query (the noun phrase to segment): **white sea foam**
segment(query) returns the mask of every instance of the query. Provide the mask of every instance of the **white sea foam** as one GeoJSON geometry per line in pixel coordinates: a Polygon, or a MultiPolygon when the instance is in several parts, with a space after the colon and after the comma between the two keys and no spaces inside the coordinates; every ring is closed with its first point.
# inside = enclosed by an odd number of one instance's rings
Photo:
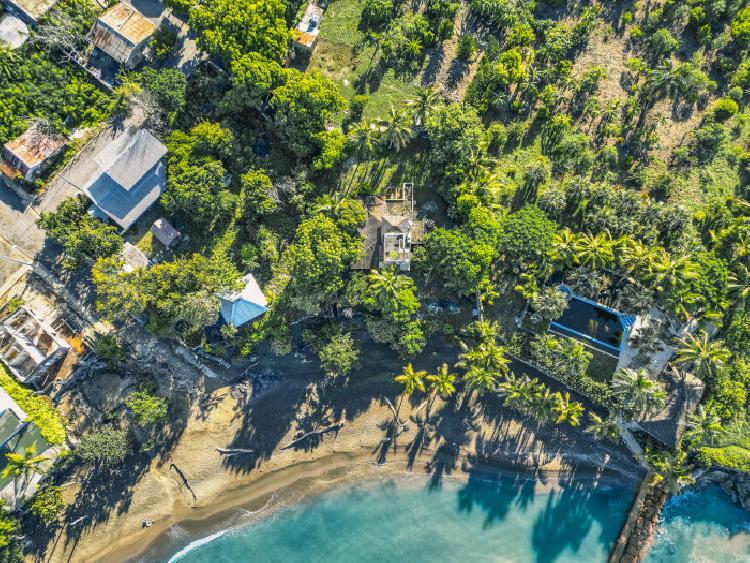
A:
{"type": "Polygon", "coordinates": [[[228,530],[224,529],[217,532],[206,537],[193,541],[170,558],[168,563],[175,563],[192,551],[203,545],[211,542],[223,536],[228,530]]]}

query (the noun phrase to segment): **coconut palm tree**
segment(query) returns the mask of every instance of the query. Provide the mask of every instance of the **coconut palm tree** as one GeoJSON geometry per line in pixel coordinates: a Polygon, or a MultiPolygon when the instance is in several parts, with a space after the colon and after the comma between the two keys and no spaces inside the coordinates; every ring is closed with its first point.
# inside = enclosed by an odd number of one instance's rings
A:
{"type": "Polygon", "coordinates": [[[734,302],[746,312],[750,312],[750,271],[742,262],[735,264],[735,272],[730,273],[730,282],[728,286],[730,296],[734,302]]]}
{"type": "Polygon", "coordinates": [[[413,281],[408,276],[397,274],[395,268],[388,268],[381,270],[373,270],[368,276],[371,291],[378,295],[382,295],[387,299],[391,299],[398,300],[400,293],[405,290],[411,287],[413,281]]]}
{"type": "Polygon", "coordinates": [[[637,416],[646,416],[662,408],[666,400],[666,393],[662,385],[651,377],[645,369],[622,368],[614,374],[610,385],[613,395],[618,398],[623,407],[637,416]]]}
{"type": "Polygon", "coordinates": [[[555,400],[554,411],[557,417],[555,421],[558,424],[566,422],[572,426],[577,426],[580,422],[580,418],[584,412],[584,408],[580,403],[571,401],[569,392],[563,393],[555,393],[555,400]]]}
{"type": "Polygon", "coordinates": [[[546,322],[559,318],[568,306],[568,294],[555,287],[550,286],[535,292],[531,299],[531,305],[535,313],[539,314],[546,322]]]}
{"type": "Polygon", "coordinates": [[[459,360],[455,365],[469,371],[478,370],[494,374],[494,377],[504,376],[509,370],[508,366],[509,361],[505,356],[506,351],[504,347],[498,345],[494,339],[490,340],[488,339],[470,347],[462,345],[463,351],[459,356],[459,360]]]}
{"type": "Polygon", "coordinates": [[[3,480],[13,475],[14,480],[15,498],[18,499],[24,492],[34,474],[43,472],[42,465],[49,461],[46,457],[37,454],[37,446],[35,441],[32,445],[25,449],[23,453],[12,452],[6,454],[7,461],[2,473],[3,480]]]}
{"type": "Polygon", "coordinates": [[[415,98],[406,102],[411,109],[413,114],[413,122],[416,127],[422,126],[428,114],[440,103],[441,99],[440,93],[433,83],[417,89],[415,98]]]}
{"type": "Polygon", "coordinates": [[[542,390],[536,379],[532,380],[527,376],[518,377],[511,373],[505,377],[503,381],[498,387],[498,392],[504,400],[504,404],[521,412],[529,414],[540,414],[542,409],[541,396],[542,390]],[[538,410],[535,413],[535,406],[538,410]]]}
{"type": "Polygon", "coordinates": [[[411,396],[416,391],[425,392],[424,378],[428,375],[426,371],[415,371],[411,363],[408,363],[403,369],[403,373],[394,377],[395,381],[403,385],[403,393],[407,396],[411,396]]]}
{"type": "Polygon", "coordinates": [[[576,244],[578,237],[571,231],[567,227],[555,234],[549,255],[551,260],[560,268],[564,270],[571,268],[577,263],[576,244]]]}
{"type": "Polygon", "coordinates": [[[706,331],[702,331],[697,335],[689,334],[678,340],[675,361],[676,365],[694,370],[695,375],[704,380],[713,377],[718,369],[722,367],[729,359],[731,354],[729,350],[723,346],[722,342],[717,340],[710,340],[706,331]]]}
{"type": "Polygon", "coordinates": [[[556,418],[556,409],[558,402],[557,393],[552,393],[547,387],[542,384],[538,384],[531,390],[534,395],[530,398],[529,413],[536,419],[545,422],[556,418]]]}
{"type": "Polygon", "coordinates": [[[646,461],[654,472],[654,483],[660,483],[671,491],[679,490],[680,487],[694,482],[692,475],[693,466],[687,463],[687,453],[681,450],[673,452],[667,450],[656,453],[646,452],[646,461]]]}
{"type": "Polygon", "coordinates": [[[500,375],[496,372],[494,372],[477,367],[470,367],[462,378],[462,380],[468,390],[477,390],[480,394],[482,393],[495,391],[500,380],[500,375]]]}
{"type": "Polygon", "coordinates": [[[683,435],[684,439],[689,443],[714,445],[724,434],[724,429],[721,423],[721,418],[710,409],[707,409],[701,404],[695,412],[687,416],[687,422],[688,429],[683,435]]]}
{"type": "Polygon", "coordinates": [[[646,279],[651,282],[657,291],[670,293],[671,292],[676,293],[690,281],[694,279],[698,276],[697,266],[695,262],[691,260],[687,254],[672,258],[664,249],[660,249],[653,258],[650,263],[650,267],[646,273],[646,279]]]}
{"type": "Polygon", "coordinates": [[[628,339],[628,343],[637,349],[642,359],[650,358],[653,354],[664,349],[664,345],[662,341],[659,337],[659,332],[654,326],[646,325],[641,328],[637,331],[632,333],[628,339]]]}
{"type": "Polygon", "coordinates": [[[356,124],[350,129],[348,139],[354,155],[358,160],[363,161],[369,159],[372,155],[378,141],[378,132],[371,122],[366,120],[356,124]]]}
{"type": "Polygon", "coordinates": [[[628,274],[632,273],[637,275],[646,271],[648,267],[656,257],[658,252],[656,247],[644,244],[637,240],[627,236],[620,262],[622,267],[628,274]]]}
{"type": "Polygon", "coordinates": [[[579,236],[576,241],[576,256],[579,263],[585,266],[589,266],[595,269],[601,269],[606,267],[613,263],[615,257],[614,252],[615,244],[609,231],[605,230],[595,235],[588,233],[584,233],[579,236]]]}
{"type": "Polygon", "coordinates": [[[445,363],[438,367],[436,374],[427,376],[426,378],[430,383],[430,390],[435,395],[446,399],[453,395],[456,391],[454,383],[456,379],[455,375],[449,373],[447,364],[445,363]]]}
{"type": "Polygon", "coordinates": [[[397,153],[404,149],[412,137],[413,132],[411,128],[406,122],[405,112],[403,108],[395,108],[391,103],[389,113],[386,119],[381,121],[380,125],[382,129],[382,141],[387,148],[397,153]]]}
{"type": "Polygon", "coordinates": [[[618,442],[620,438],[620,429],[613,414],[611,412],[605,420],[593,412],[587,413],[592,424],[585,430],[599,439],[608,439],[615,442],[618,442]]]}

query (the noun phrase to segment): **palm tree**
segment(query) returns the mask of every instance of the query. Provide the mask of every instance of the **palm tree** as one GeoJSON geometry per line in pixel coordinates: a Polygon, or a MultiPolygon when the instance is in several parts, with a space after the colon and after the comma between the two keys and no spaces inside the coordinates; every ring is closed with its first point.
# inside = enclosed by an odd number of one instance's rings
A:
{"type": "Polygon", "coordinates": [[[615,373],[611,382],[611,388],[613,395],[619,399],[624,408],[638,416],[646,416],[662,408],[666,400],[666,393],[661,384],[652,378],[645,369],[622,368],[615,373]]]}
{"type": "Polygon", "coordinates": [[[353,154],[360,160],[368,160],[373,153],[378,139],[378,134],[376,129],[371,122],[366,120],[354,125],[349,132],[349,141],[353,154]]]}
{"type": "Polygon", "coordinates": [[[49,461],[44,455],[37,455],[37,446],[35,441],[32,445],[25,449],[23,454],[15,452],[6,453],[7,460],[6,465],[2,472],[3,480],[13,475],[14,481],[14,493],[16,500],[22,494],[28,485],[33,474],[42,473],[42,465],[49,461]],[[24,485],[19,486],[20,482],[24,485]]]}
{"type": "Polygon", "coordinates": [[[706,331],[701,331],[698,336],[690,334],[678,340],[678,348],[676,352],[675,364],[684,367],[693,367],[696,375],[704,380],[712,377],[718,369],[722,367],[729,359],[731,354],[729,350],[723,346],[722,341],[711,341],[706,331]]]}
{"type": "Polygon", "coordinates": [[[389,268],[381,270],[374,270],[367,276],[370,283],[370,289],[379,295],[384,295],[395,300],[397,300],[401,292],[411,287],[411,278],[405,275],[397,274],[395,268],[389,268]]]}
{"type": "Polygon", "coordinates": [[[677,490],[683,485],[693,483],[692,473],[693,467],[687,463],[687,453],[681,450],[674,452],[664,451],[657,453],[646,452],[646,458],[647,462],[654,472],[654,483],[663,483],[669,490],[673,491],[677,490]]]}
{"type": "Polygon", "coordinates": [[[549,255],[551,260],[562,269],[570,269],[576,262],[576,249],[577,235],[565,228],[555,234],[549,255]]]}
{"type": "Polygon", "coordinates": [[[608,439],[615,442],[618,442],[620,437],[620,429],[615,417],[611,412],[606,419],[603,419],[593,412],[589,412],[588,414],[591,424],[586,430],[586,432],[590,433],[599,439],[608,439]]]}
{"type": "Polygon", "coordinates": [[[412,129],[405,123],[405,113],[403,108],[395,108],[391,103],[388,118],[379,122],[382,129],[382,139],[385,146],[397,153],[404,149],[412,137],[412,129]]]}
{"type": "Polygon", "coordinates": [[[497,372],[493,372],[479,367],[472,367],[463,375],[462,380],[468,390],[475,390],[481,393],[490,392],[496,390],[500,376],[497,372]]]}
{"type": "Polygon", "coordinates": [[[747,312],[750,312],[750,270],[744,264],[738,263],[734,266],[736,271],[730,274],[730,282],[728,286],[729,293],[735,303],[747,312]]]}
{"type": "Polygon", "coordinates": [[[415,99],[406,102],[409,107],[411,107],[413,114],[413,122],[416,127],[423,126],[426,116],[440,103],[440,94],[438,90],[432,83],[424,87],[417,88],[415,99]]]}
{"type": "Polygon", "coordinates": [[[550,286],[542,289],[534,293],[531,299],[531,305],[535,313],[539,314],[546,321],[550,321],[559,318],[567,308],[568,304],[568,294],[555,287],[550,286]]]}
{"type": "Polygon", "coordinates": [[[621,264],[624,270],[628,273],[639,273],[647,270],[648,267],[656,257],[657,251],[655,247],[646,245],[635,239],[629,237],[625,239],[625,245],[621,259],[621,264]]]}
{"type": "Polygon", "coordinates": [[[438,367],[436,374],[427,376],[426,378],[430,383],[430,390],[435,395],[447,399],[455,393],[455,384],[456,376],[448,372],[448,365],[445,363],[438,367]]]}
{"type": "Polygon", "coordinates": [[[593,235],[585,232],[576,239],[576,252],[577,260],[580,264],[591,267],[595,269],[601,269],[606,267],[614,261],[614,250],[615,244],[608,230],[593,235]]]}
{"type": "Polygon", "coordinates": [[[580,403],[570,401],[570,393],[567,392],[563,394],[559,393],[555,393],[555,401],[554,410],[557,416],[555,421],[558,425],[563,422],[567,422],[572,426],[578,426],[581,417],[584,412],[584,408],[580,403]]]}
{"type": "Polygon", "coordinates": [[[697,277],[698,273],[696,263],[691,260],[687,254],[673,258],[663,249],[659,250],[650,262],[650,267],[646,274],[647,279],[651,281],[657,290],[663,292],[676,292],[685,286],[687,282],[697,277]]]}
{"type": "Polygon", "coordinates": [[[721,423],[721,418],[710,409],[706,409],[703,405],[700,405],[695,413],[688,415],[687,420],[688,429],[683,436],[690,443],[714,445],[719,438],[725,433],[721,423]]]}
{"type": "Polygon", "coordinates": [[[628,343],[637,349],[642,359],[649,359],[654,353],[664,350],[664,345],[659,336],[659,331],[654,327],[650,325],[645,325],[637,331],[632,333],[628,339],[628,343]]]}
{"type": "Polygon", "coordinates": [[[506,351],[504,347],[500,346],[493,339],[482,341],[472,347],[461,346],[465,350],[459,356],[459,360],[455,365],[470,371],[475,370],[479,370],[494,374],[501,376],[507,373],[509,361],[505,356],[506,351]]]}
{"type": "Polygon", "coordinates": [[[416,391],[425,392],[424,378],[428,375],[426,371],[415,371],[411,363],[408,363],[403,369],[403,373],[394,377],[395,381],[403,385],[403,393],[407,396],[411,396],[416,391]]]}
{"type": "Polygon", "coordinates": [[[543,416],[543,412],[548,405],[544,405],[542,388],[536,379],[532,380],[527,376],[518,377],[511,373],[509,373],[498,387],[498,393],[504,398],[504,404],[525,413],[535,416],[543,416]]]}

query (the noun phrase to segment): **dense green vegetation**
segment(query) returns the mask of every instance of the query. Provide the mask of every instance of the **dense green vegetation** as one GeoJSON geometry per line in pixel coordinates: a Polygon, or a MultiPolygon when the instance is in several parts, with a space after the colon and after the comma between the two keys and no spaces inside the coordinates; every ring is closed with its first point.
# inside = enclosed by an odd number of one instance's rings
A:
{"type": "MultiPolygon", "coordinates": [[[[387,345],[407,363],[397,380],[407,395],[429,392],[430,401],[459,392],[498,397],[508,406],[539,421],[580,424],[586,404],[592,435],[615,439],[615,412],[637,420],[661,411],[668,400],[663,377],[649,371],[649,358],[669,345],[676,351],[670,367],[699,378],[706,387],[701,410],[690,421],[679,454],[649,457],[666,473],[678,473],[685,460],[740,467],[750,379],[750,228],[749,11],[739,0],[577,5],[508,0],[432,1],[416,5],[380,0],[336,0],[328,7],[315,54],[285,67],[289,25],[304,6],[279,0],[201,3],[171,2],[188,15],[199,45],[219,63],[198,65],[186,80],[172,70],[144,69],[133,82],[150,93],[165,115],[168,181],[160,206],[190,239],[152,267],[125,273],[117,255],[122,239],[83,213],[82,203],[68,202],[40,221],[77,265],[91,259],[100,315],[117,322],[146,317],[149,330],[231,358],[248,355],[265,339],[277,355],[291,353],[298,344],[292,327],[298,320],[331,385],[344,385],[373,342],[387,345]],[[385,186],[415,182],[417,211],[426,219],[424,239],[415,248],[410,271],[351,272],[350,265],[366,253],[360,231],[368,218],[361,197],[383,194],[385,186]],[[628,339],[639,354],[630,366],[615,372],[603,352],[546,330],[566,310],[566,295],[556,288],[559,280],[583,296],[633,316],[657,309],[664,315],[628,339]],[[256,275],[270,303],[266,315],[241,327],[223,326],[221,343],[207,345],[205,330],[219,321],[219,293],[234,288],[245,271],[256,275]],[[431,374],[419,369],[419,356],[433,337],[460,348],[456,363],[431,374]],[[569,389],[574,396],[510,369],[510,357],[528,362],[569,389]],[[443,299],[463,312],[448,321],[431,311],[443,299]],[[452,37],[460,11],[469,13],[459,37],[452,37]],[[480,320],[467,320],[475,306],[480,320]]],[[[85,443],[85,459],[122,458],[128,449],[124,436],[111,429],[85,443]]],[[[131,411],[156,412],[148,397],[131,397],[131,411]]]]}
{"type": "Polygon", "coordinates": [[[4,365],[0,365],[0,385],[11,397],[27,415],[28,420],[36,424],[39,428],[43,437],[54,445],[63,444],[66,435],[65,428],[66,422],[63,416],[54,406],[47,396],[35,394],[32,390],[24,387],[8,372],[4,365]]]}

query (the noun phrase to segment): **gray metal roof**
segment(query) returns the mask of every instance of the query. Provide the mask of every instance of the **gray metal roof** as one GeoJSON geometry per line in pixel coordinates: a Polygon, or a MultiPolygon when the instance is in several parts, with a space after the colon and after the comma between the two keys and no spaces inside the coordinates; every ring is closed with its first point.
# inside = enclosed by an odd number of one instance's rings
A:
{"type": "Polygon", "coordinates": [[[166,166],[161,159],[167,152],[167,148],[148,132],[143,129],[135,133],[125,133],[115,139],[94,158],[101,172],[84,189],[97,207],[125,231],[161,196],[166,180],[166,166]]]}
{"type": "Polygon", "coordinates": [[[115,139],[100,152],[94,159],[100,169],[105,170],[111,179],[125,189],[130,190],[140,181],[144,174],[153,168],[156,164],[167,152],[167,148],[146,130],[142,129],[133,135],[125,134],[115,139]]]}

